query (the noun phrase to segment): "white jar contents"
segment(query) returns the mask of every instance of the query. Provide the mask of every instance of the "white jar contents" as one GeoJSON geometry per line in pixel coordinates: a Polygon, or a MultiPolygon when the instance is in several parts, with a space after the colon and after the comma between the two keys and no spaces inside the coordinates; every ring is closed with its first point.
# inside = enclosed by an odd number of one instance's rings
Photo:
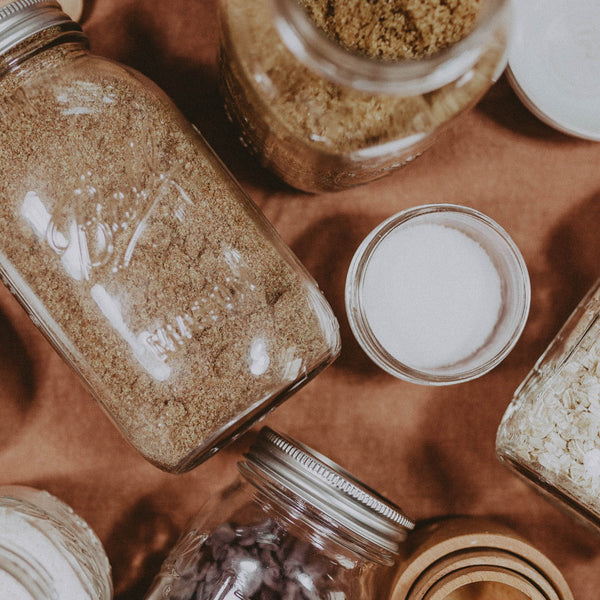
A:
{"type": "Polygon", "coordinates": [[[480,244],[458,229],[434,223],[423,223],[394,229],[379,242],[370,258],[364,277],[363,293],[365,315],[374,335],[390,355],[400,362],[415,369],[435,369],[455,364],[476,352],[490,336],[498,320],[502,301],[502,292],[499,274],[489,256],[480,244]]]}
{"type": "Polygon", "coordinates": [[[35,600],[26,588],[22,585],[12,576],[6,572],[0,571],[0,590],[5,598],[12,600],[35,600]]]}
{"type": "MultiPolygon", "coordinates": [[[[62,538],[61,532],[56,531],[53,524],[17,511],[12,508],[0,507],[0,541],[4,546],[12,548],[17,554],[32,557],[40,564],[51,577],[56,593],[56,597],[60,600],[92,600],[90,594],[84,587],[74,566],[74,559],[70,554],[66,545],[71,541],[62,538]]],[[[15,595],[16,599],[30,600],[31,596],[9,575],[5,574],[6,584],[21,589],[21,595],[15,595]]],[[[5,582],[0,577],[0,586],[5,582]]]]}

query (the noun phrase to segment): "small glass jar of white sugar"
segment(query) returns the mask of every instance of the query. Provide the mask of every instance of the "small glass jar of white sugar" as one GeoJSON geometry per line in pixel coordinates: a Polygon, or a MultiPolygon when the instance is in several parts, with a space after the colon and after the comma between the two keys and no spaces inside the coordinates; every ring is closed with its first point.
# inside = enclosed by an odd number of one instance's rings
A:
{"type": "Polygon", "coordinates": [[[529,311],[531,293],[528,271],[520,251],[505,230],[488,217],[476,210],[452,204],[430,204],[403,211],[384,221],[367,236],[356,252],[350,266],[346,283],[346,308],[351,329],[365,352],[377,365],[398,378],[417,383],[435,385],[451,384],[471,380],[484,374],[500,363],[512,349],[522,333],[529,311]]]}
{"type": "Polygon", "coordinates": [[[101,542],[89,527],[71,508],[49,493],[24,486],[0,486],[0,597],[12,600],[111,600],[113,591],[110,566],[101,542]]]}

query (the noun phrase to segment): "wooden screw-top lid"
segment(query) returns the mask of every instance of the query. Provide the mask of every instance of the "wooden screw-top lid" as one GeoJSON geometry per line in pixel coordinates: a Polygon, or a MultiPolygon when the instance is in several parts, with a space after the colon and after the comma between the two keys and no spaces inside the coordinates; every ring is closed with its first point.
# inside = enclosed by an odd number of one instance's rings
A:
{"type": "Polygon", "coordinates": [[[466,600],[476,598],[488,600],[573,600],[572,593],[559,570],[548,558],[510,529],[489,520],[463,518],[440,521],[417,529],[410,536],[403,555],[400,561],[390,600],[466,600]]]}
{"type": "MultiPolygon", "coordinates": [[[[77,21],[81,18],[83,11],[84,0],[58,0],[64,12],[73,20],[77,21]]],[[[1,8],[15,2],[15,0],[0,0],[0,8],[1,8]]]]}

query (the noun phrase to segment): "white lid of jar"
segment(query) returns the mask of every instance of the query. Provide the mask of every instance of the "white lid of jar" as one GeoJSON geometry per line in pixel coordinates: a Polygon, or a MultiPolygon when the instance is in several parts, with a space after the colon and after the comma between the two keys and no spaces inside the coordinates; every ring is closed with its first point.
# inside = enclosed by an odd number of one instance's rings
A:
{"type": "Polygon", "coordinates": [[[571,3],[560,0],[513,0],[514,22],[507,73],[511,85],[525,106],[542,121],[558,130],[571,135],[600,142],[600,2],[596,0],[577,0],[571,3]]]}

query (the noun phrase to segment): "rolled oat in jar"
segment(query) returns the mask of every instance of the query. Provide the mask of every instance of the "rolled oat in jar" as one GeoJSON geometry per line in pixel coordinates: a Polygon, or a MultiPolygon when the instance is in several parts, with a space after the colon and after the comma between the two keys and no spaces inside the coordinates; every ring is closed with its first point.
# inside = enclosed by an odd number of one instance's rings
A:
{"type": "Polygon", "coordinates": [[[517,391],[503,418],[498,431],[496,445],[499,458],[551,498],[558,500],[560,506],[590,524],[600,528],[600,280],[594,286],[574,311],[517,391]]]}

